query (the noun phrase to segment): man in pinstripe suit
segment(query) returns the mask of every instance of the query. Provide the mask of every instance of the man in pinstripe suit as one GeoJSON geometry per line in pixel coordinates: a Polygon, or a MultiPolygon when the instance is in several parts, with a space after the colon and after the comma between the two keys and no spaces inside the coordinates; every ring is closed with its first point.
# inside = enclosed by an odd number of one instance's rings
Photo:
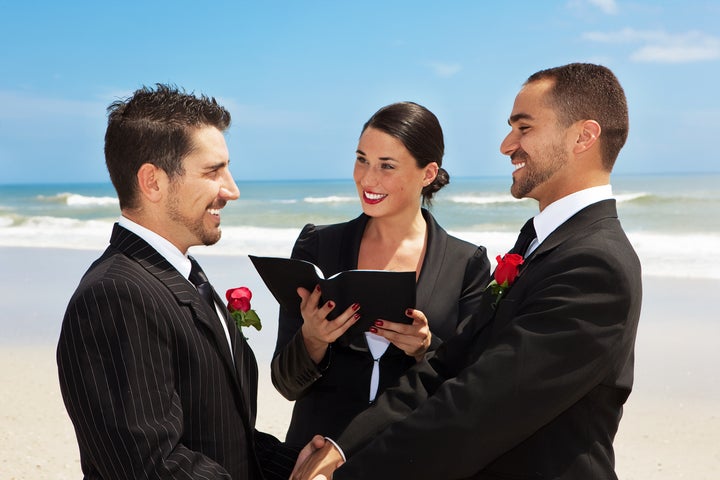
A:
{"type": "Polygon", "coordinates": [[[229,156],[223,133],[230,124],[230,114],[213,99],[194,96],[167,85],[157,85],[155,89],[144,87],[127,100],[111,104],[105,142],[106,164],[119,198],[122,215],[113,230],[108,248],[84,275],[66,310],[56,354],[62,395],[77,435],[83,472],[86,479],[242,479],[287,478],[296,455],[275,438],[256,430],[257,363],[249,346],[228,315],[221,299],[213,290],[214,300],[203,300],[189,279],[192,265],[186,251],[193,245],[212,245],[220,239],[220,212],[227,202],[238,198],[239,192],[229,170],[229,156]]]}

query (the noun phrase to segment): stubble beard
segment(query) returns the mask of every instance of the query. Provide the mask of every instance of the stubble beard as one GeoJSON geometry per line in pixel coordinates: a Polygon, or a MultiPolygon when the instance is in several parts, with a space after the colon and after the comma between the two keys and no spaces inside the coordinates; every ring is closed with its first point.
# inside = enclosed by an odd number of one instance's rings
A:
{"type": "Polygon", "coordinates": [[[203,218],[195,219],[183,214],[179,207],[179,199],[177,195],[174,195],[168,206],[167,212],[168,218],[172,221],[185,227],[202,245],[209,246],[218,242],[221,237],[221,231],[220,227],[212,229],[207,229],[204,224],[203,218]]]}
{"type": "Polygon", "coordinates": [[[524,162],[523,175],[520,179],[513,177],[513,182],[511,188],[511,193],[514,198],[520,199],[528,197],[532,191],[547,181],[568,163],[568,156],[563,148],[558,145],[552,145],[545,156],[549,161],[543,166],[538,167],[537,164],[531,162],[528,154],[523,150],[519,150],[512,155],[512,160],[518,160],[524,162]]]}

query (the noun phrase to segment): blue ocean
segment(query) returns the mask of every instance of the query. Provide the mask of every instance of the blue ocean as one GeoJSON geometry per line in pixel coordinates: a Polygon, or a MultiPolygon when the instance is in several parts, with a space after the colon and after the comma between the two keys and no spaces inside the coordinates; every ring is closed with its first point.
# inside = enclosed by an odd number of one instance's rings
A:
{"type": "MultiPolygon", "coordinates": [[[[673,277],[720,278],[720,174],[613,176],[612,183],[621,221],[640,257],[645,275],[673,277]]],[[[289,256],[294,240],[305,223],[323,224],[345,221],[358,215],[361,211],[354,185],[350,180],[318,180],[314,181],[238,181],[241,198],[227,205],[222,214],[223,238],[215,247],[192,247],[208,254],[289,256]]],[[[112,223],[119,217],[119,206],[111,183],[94,184],[0,185],[0,246],[49,247],[101,250],[106,246],[112,223]]],[[[491,260],[511,247],[519,229],[527,218],[537,213],[537,203],[531,200],[516,200],[509,193],[509,177],[491,178],[453,178],[450,184],[436,195],[432,211],[441,225],[453,235],[487,247],[491,260]]]]}

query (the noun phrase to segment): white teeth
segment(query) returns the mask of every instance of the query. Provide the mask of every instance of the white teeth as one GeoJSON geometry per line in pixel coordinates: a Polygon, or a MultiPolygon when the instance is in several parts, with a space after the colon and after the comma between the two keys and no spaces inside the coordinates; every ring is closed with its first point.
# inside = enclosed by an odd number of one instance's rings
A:
{"type": "Polygon", "coordinates": [[[208,209],[208,212],[212,215],[220,215],[220,209],[208,209]]]}
{"type": "Polygon", "coordinates": [[[383,198],[387,196],[386,194],[378,194],[366,192],[363,192],[366,198],[367,198],[371,200],[378,200],[383,198]]]}
{"type": "Polygon", "coordinates": [[[523,163],[514,164],[514,170],[520,169],[521,168],[525,166],[525,162],[521,162],[523,163]]]}

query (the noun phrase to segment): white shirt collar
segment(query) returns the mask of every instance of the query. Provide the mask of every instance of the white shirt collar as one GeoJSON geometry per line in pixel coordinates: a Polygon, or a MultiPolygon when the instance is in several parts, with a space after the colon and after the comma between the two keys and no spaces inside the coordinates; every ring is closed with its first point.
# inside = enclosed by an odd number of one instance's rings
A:
{"type": "Polygon", "coordinates": [[[191,263],[187,256],[184,254],[168,240],[154,232],[123,216],[117,221],[119,225],[134,233],[144,240],[166,259],[176,270],[186,278],[188,278],[191,270],[191,263]]]}
{"type": "Polygon", "coordinates": [[[537,244],[541,244],[550,234],[568,219],[581,210],[586,207],[597,202],[613,198],[612,189],[611,184],[588,188],[568,195],[548,205],[544,210],[534,217],[533,222],[537,237],[537,244]]]}

